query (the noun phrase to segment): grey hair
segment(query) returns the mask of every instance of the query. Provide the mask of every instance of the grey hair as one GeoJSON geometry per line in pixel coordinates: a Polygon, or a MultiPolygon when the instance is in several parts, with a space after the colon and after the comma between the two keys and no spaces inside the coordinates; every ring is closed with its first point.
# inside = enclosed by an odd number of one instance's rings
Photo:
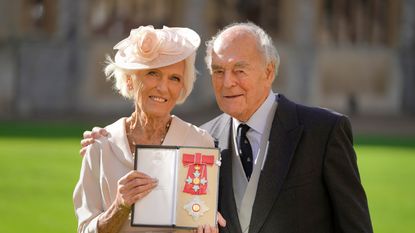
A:
{"type": "MultiPolygon", "coordinates": [[[[134,100],[137,93],[140,89],[141,82],[135,74],[134,70],[124,69],[120,67],[112,60],[110,56],[106,56],[106,65],[104,69],[104,72],[108,80],[113,80],[113,87],[119,94],[128,99],[134,100]],[[129,76],[132,77],[133,87],[131,91],[127,85],[127,80],[129,76]]],[[[185,59],[185,67],[183,79],[184,84],[184,88],[181,92],[176,104],[182,104],[190,94],[193,88],[196,77],[197,70],[196,72],[195,64],[196,52],[195,52],[185,59]]]]}
{"type": "Polygon", "coordinates": [[[276,48],[273,43],[272,39],[262,28],[251,22],[245,23],[234,23],[227,26],[221,30],[217,32],[217,34],[210,39],[210,40],[206,42],[206,51],[205,62],[211,74],[212,73],[211,64],[212,60],[212,56],[213,46],[217,38],[224,32],[231,28],[235,27],[239,27],[244,30],[252,34],[256,39],[259,51],[263,54],[266,64],[273,63],[275,67],[275,73],[277,75],[280,62],[279,54],[276,48]]]}

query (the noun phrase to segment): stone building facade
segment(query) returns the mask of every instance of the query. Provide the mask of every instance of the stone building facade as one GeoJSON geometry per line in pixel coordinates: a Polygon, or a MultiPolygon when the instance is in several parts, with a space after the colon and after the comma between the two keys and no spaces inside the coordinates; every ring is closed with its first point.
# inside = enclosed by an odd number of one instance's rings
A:
{"type": "MultiPolygon", "coordinates": [[[[110,83],[106,81],[102,71],[106,54],[113,55],[112,45],[128,35],[130,28],[151,24],[157,27],[168,26],[187,26],[197,31],[205,42],[220,28],[230,23],[249,20],[263,27],[272,36],[281,56],[281,65],[278,76],[274,84],[274,90],[302,103],[316,105],[351,114],[367,114],[398,115],[415,114],[415,0],[409,0],[209,0],[88,0],[18,0],[14,1],[0,0],[0,119],[17,119],[65,117],[71,118],[84,117],[99,117],[128,114],[131,110],[131,103],[114,93],[110,83]]],[[[193,116],[202,115],[200,119],[207,119],[218,112],[210,86],[210,79],[203,61],[205,45],[201,45],[197,62],[199,75],[195,88],[187,102],[176,110],[177,114],[193,116]]]]}

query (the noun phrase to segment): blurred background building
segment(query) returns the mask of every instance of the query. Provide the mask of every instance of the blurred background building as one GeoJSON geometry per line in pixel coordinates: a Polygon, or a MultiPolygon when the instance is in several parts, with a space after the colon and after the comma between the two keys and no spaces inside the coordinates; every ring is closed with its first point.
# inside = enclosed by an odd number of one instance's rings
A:
{"type": "MultiPolygon", "coordinates": [[[[105,54],[114,55],[113,45],[128,35],[131,28],[151,24],[158,28],[164,25],[190,27],[199,33],[205,42],[222,27],[232,22],[251,21],[261,26],[272,36],[281,56],[281,65],[278,76],[274,84],[274,91],[282,93],[292,99],[301,103],[325,107],[373,122],[374,118],[414,119],[415,112],[415,0],[205,0],[16,0],[12,1],[0,0],[0,119],[6,120],[49,119],[114,120],[113,116],[122,116],[131,112],[132,104],[113,92],[110,82],[106,82],[103,71],[105,54]]],[[[196,65],[200,73],[193,92],[185,104],[174,111],[183,118],[198,124],[219,113],[212,93],[209,75],[203,61],[205,47],[202,43],[196,65]]]]}

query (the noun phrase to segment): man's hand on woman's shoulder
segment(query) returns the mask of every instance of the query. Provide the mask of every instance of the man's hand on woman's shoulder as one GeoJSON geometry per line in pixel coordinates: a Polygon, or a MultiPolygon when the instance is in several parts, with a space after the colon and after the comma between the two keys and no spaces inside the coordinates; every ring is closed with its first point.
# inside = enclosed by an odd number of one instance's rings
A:
{"type": "Polygon", "coordinates": [[[97,139],[103,136],[105,137],[108,136],[108,133],[105,128],[95,127],[91,130],[93,131],[84,131],[83,136],[83,138],[80,143],[81,144],[80,155],[83,157],[85,155],[87,147],[95,142],[95,139],[97,139]]]}

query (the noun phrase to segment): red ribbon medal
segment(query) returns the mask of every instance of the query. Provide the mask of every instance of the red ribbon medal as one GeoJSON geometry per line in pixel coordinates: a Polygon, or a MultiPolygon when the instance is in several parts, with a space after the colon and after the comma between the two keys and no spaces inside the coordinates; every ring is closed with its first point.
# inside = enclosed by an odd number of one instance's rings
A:
{"type": "Polygon", "coordinates": [[[203,155],[200,153],[196,153],[194,154],[183,154],[183,158],[182,161],[184,166],[188,166],[188,171],[183,192],[189,193],[193,195],[202,195],[207,193],[207,186],[208,182],[207,177],[207,165],[211,165],[210,166],[214,164],[214,155],[203,155]]]}

